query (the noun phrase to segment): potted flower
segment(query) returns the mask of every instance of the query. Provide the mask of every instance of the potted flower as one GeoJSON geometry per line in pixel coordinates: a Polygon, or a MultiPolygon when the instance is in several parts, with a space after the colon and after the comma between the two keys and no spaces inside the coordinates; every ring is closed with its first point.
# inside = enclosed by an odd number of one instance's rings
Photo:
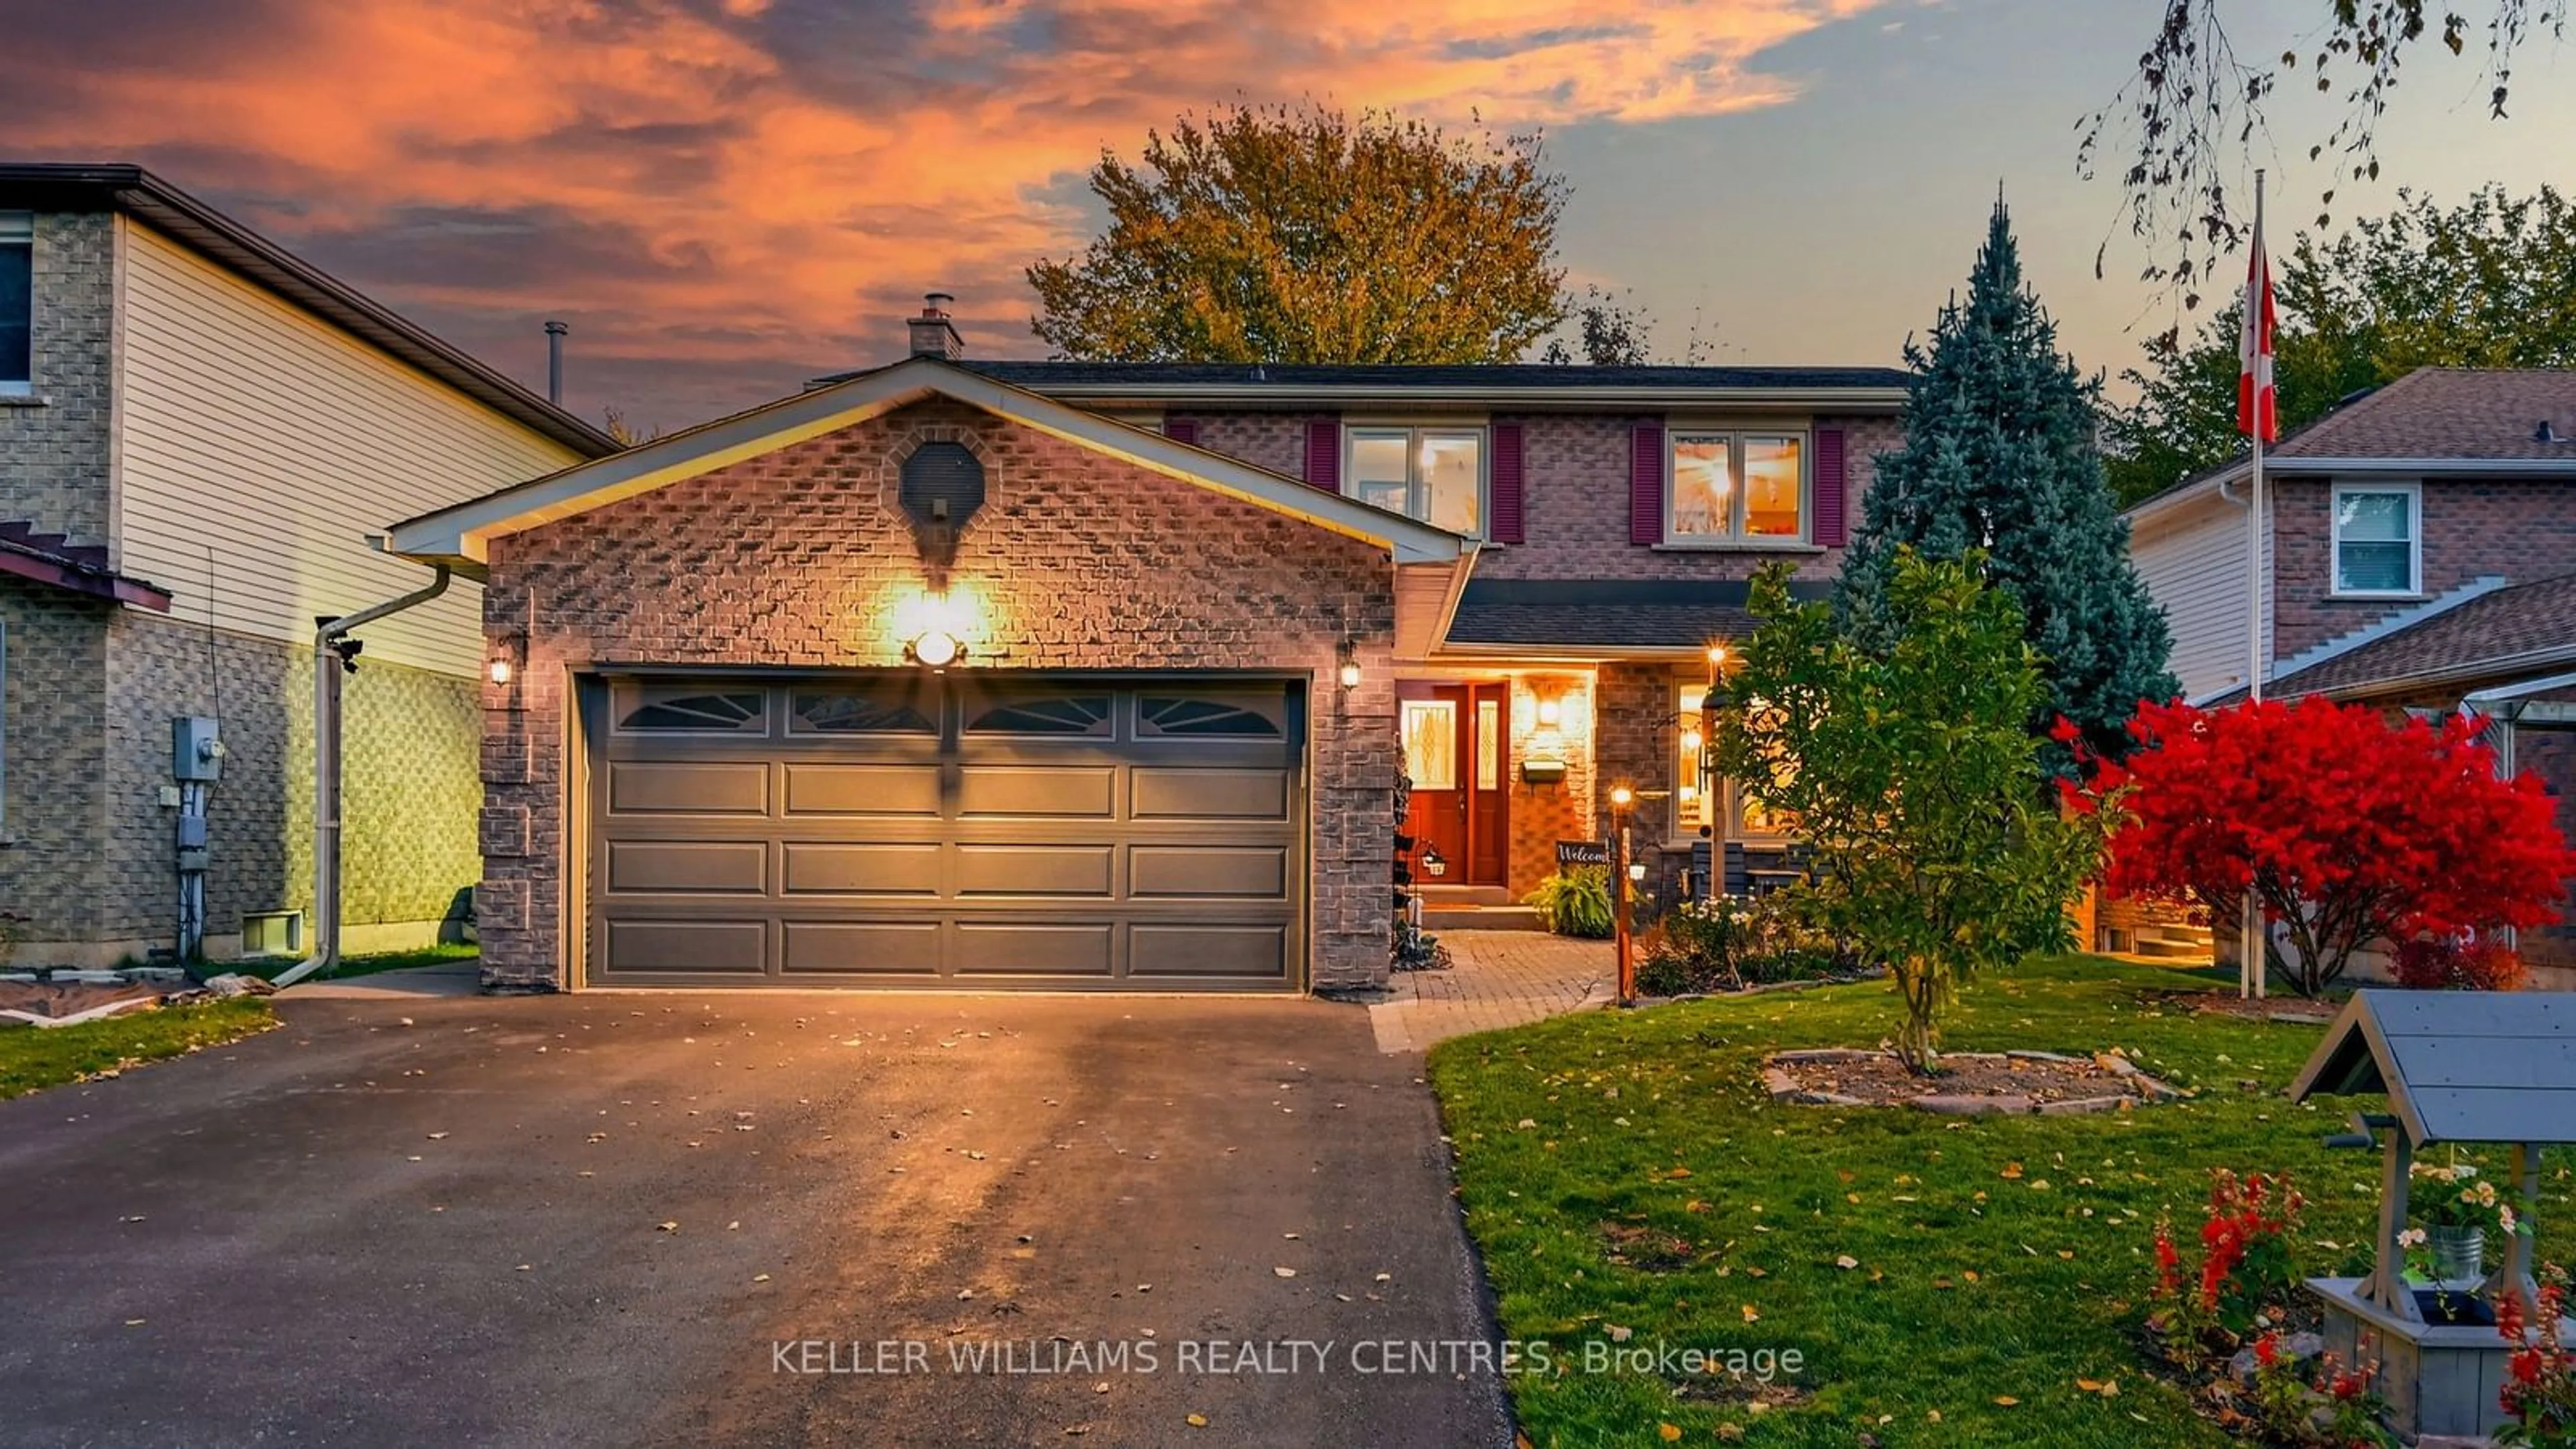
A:
{"type": "Polygon", "coordinates": [[[2519,1219],[2511,1204],[2503,1199],[2492,1181],[2480,1177],[2474,1165],[2455,1163],[2445,1166],[2422,1163],[2414,1164],[2413,1214],[2422,1225],[2408,1230],[2399,1239],[2411,1252],[2419,1248],[2430,1263],[2425,1275],[2439,1282],[2480,1281],[2484,1278],[2484,1248],[2489,1231],[2507,1235],[2519,1231],[2519,1219]]]}

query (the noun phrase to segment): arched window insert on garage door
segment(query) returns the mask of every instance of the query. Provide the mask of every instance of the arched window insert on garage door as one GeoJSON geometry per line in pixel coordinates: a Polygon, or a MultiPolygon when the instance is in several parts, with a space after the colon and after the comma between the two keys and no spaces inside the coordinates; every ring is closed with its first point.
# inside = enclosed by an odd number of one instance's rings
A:
{"type": "Polygon", "coordinates": [[[939,703],[927,684],[909,683],[862,689],[795,690],[790,696],[789,725],[790,733],[936,735],[939,703]]]}
{"type": "Polygon", "coordinates": [[[619,690],[617,729],[632,732],[765,733],[768,719],[767,692],[759,689],[725,690],[663,686],[645,686],[619,690]]]}
{"type": "Polygon", "coordinates": [[[969,734],[1043,735],[1073,737],[1108,737],[1113,733],[1112,698],[1107,693],[1057,696],[1032,696],[996,702],[971,715],[965,728],[969,734]]]}
{"type": "Polygon", "coordinates": [[[1141,734],[1151,736],[1277,739],[1283,735],[1281,697],[1159,695],[1150,693],[1139,696],[1138,707],[1141,734]]]}

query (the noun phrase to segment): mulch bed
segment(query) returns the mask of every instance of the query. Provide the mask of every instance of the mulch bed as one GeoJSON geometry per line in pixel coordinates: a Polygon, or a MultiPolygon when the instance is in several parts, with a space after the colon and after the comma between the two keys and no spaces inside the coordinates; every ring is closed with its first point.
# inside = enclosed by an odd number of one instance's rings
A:
{"type": "Polygon", "coordinates": [[[2229,991],[2148,992],[2140,996],[2141,1003],[2175,1011],[2185,1011],[2262,1021],[2284,1021],[2320,1024],[2330,1022],[2341,1010],[2341,1001],[2317,1000],[2293,996],[2246,1000],[2229,991]]]}
{"type": "Polygon", "coordinates": [[[1777,1053],[1763,1060],[1763,1085],[1776,1102],[1833,1106],[1904,1106],[1943,1115],[2050,1115],[2129,1110],[2183,1095],[2180,1091],[2143,1071],[2121,1054],[2105,1052],[2085,1057],[2046,1052],[1942,1053],[1936,1061],[1940,1075],[1930,1079],[1914,1076],[1893,1053],[1879,1050],[1821,1049],[1777,1053]]]}

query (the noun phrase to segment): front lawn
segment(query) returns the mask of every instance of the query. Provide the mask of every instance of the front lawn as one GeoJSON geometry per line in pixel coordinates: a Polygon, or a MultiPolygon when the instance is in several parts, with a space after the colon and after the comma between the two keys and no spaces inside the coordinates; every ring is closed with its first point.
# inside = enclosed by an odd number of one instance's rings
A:
{"type": "Polygon", "coordinates": [[[139,1009],[126,1014],[58,1028],[18,1027],[0,1029],[0,1100],[238,1039],[273,1026],[274,1019],[263,999],[238,997],[182,1006],[139,1009]]]}
{"type": "MultiPolygon", "coordinates": [[[[2107,1116],[1942,1118],[1907,1109],[1774,1105],[1758,1086],[1758,1059],[1775,1048],[1874,1044],[1896,1032],[1902,1008],[1882,983],[1703,1001],[1629,1013],[1595,1011],[1441,1044],[1429,1064],[1455,1144],[1467,1222],[1483,1253],[1508,1341],[1546,1340],[1548,1373],[1514,1375],[1511,1389],[1527,1435],[1540,1448],[1670,1441],[1790,1445],[2019,1445],[2226,1445],[2231,1440],[2193,1415],[2182,1394],[2144,1376],[2134,1334],[2152,1272],[2151,1231],[2160,1214],[2195,1235],[2211,1167],[2287,1171],[2312,1201],[2301,1266],[2332,1272],[2357,1250],[2376,1207],[2377,1155],[2321,1146],[2359,1100],[2296,1108],[2279,1095],[2321,1035],[2317,1026],[2249,1021],[2160,1006],[2158,993],[2203,986],[2169,971],[2076,956],[2034,963],[1965,991],[1944,1025],[1946,1049],[2125,1049],[2152,1073],[2195,1092],[2192,1100],[2107,1116]],[[1587,1341],[1622,1349],[1797,1350],[1804,1362],[1754,1410],[1748,1381],[1640,1367],[1584,1372],[1587,1341]]],[[[2563,1262],[2576,1248],[2566,1157],[2553,1155],[2544,1171],[2541,1252],[2563,1262]]]]}

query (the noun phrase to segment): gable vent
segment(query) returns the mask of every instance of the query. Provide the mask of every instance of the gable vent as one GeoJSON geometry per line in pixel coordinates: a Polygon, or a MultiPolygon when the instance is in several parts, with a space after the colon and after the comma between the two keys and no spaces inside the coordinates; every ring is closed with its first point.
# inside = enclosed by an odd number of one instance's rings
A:
{"type": "Polygon", "coordinates": [[[915,524],[960,527],[981,507],[985,497],[984,467],[969,449],[955,442],[935,441],[922,444],[904,460],[901,470],[900,502],[915,524]]]}

